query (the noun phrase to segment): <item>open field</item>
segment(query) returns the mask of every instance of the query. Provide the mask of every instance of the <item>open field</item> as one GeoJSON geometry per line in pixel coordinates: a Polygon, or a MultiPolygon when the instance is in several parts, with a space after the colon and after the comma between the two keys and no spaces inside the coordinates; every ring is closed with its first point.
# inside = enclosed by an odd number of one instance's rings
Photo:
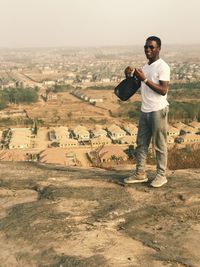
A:
{"type": "Polygon", "coordinates": [[[51,100],[47,102],[33,104],[31,105],[23,106],[26,110],[31,118],[41,118],[47,123],[65,123],[70,121],[79,122],[84,118],[88,119],[91,118],[102,119],[108,116],[108,111],[93,106],[88,103],[84,102],[67,92],[65,93],[58,93],[58,97],[57,100],[51,100]]]}
{"type": "MultiPolygon", "coordinates": [[[[84,123],[86,125],[91,125],[95,123],[99,123],[105,125],[105,122],[109,124],[113,122],[118,121],[117,118],[112,118],[110,112],[115,113],[120,106],[117,97],[114,95],[113,90],[90,90],[84,89],[83,93],[96,98],[103,98],[103,103],[96,103],[96,105],[91,105],[91,104],[76,97],[67,92],[57,94],[57,100],[50,100],[46,102],[40,100],[40,102],[29,105],[21,105],[21,108],[25,109],[28,113],[29,117],[35,119],[40,118],[47,124],[62,124],[70,123],[70,125],[75,125],[80,123],[84,123]]],[[[129,102],[134,102],[139,100],[140,96],[136,94],[129,102]]]]}

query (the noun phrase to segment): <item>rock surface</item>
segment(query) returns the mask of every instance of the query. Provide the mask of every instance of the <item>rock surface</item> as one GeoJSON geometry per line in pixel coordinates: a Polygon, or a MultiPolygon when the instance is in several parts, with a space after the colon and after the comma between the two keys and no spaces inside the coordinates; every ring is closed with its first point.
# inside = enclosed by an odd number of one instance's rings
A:
{"type": "MultiPolygon", "coordinates": [[[[124,187],[121,181],[130,174],[130,170],[114,170],[110,171],[92,168],[88,169],[78,168],[67,168],[55,166],[44,166],[31,163],[22,163],[0,162],[0,169],[0,262],[2,267],[30,267],[34,266],[45,267],[49,266],[62,267],[101,267],[142,267],[180,267],[185,266],[200,267],[200,261],[200,169],[190,170],[177,170],[168,174],[168,183],[161,188],[150,188],[149,183],[133,185],[124,187]]],[[[148,170],[148,177],[152,181],[153,171],[148,170]]]]}

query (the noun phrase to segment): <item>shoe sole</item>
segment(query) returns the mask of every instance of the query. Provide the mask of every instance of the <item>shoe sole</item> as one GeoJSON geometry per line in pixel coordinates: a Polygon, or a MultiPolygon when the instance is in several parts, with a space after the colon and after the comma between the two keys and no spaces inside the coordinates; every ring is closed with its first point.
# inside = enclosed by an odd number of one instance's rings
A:
{"type": "Polygon", "coordinates": [[[149,181],[148,180],[148,178],[141,180],[125,181],[124,179],[124,183],[127,184],[141,183],[149,181]]]}
{"type": "Polygon", "coordinates": [[[151,184],[152,187],[157,188],[161,187],[169,181],[166,181],[161,184],[159,185],[153,185],[151,184]]]}

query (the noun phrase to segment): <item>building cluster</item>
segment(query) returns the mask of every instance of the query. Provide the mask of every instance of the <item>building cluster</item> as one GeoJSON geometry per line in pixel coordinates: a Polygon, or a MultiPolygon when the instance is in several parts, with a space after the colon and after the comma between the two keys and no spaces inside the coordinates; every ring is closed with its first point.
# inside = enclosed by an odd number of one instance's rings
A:
{"type": "Polygon", "coordinates": [[[184,62],[172,62],[174,63],[170,63],[171,75],[171,79],[172,81],[176,81],[187,82],[185,81],[194,82],[198,82],[200,78],[200,64],[196,62],[195,63],[193,62],[185,64],[184,62]]]}
{"type": "Polygon", "coordinates": [[[78,98],[88,102],[92,104],[98,103],[102,103],[103,101],[103,99],[101,98],[96,98],[89,96],[85,93],[82,92],[84,91],[78,90],[77,90],[70,91],[72,92],[70,93],[78,98]]]}
{"type": "Polygon", "coordinates": [[[172,127],[171,125],[168,129],[168,143],[172,143],[171,144],[175,143],[179,143],[187,145],[187,144],[191,144],[200,143],[200,122],[193,121],[188,124],[185,124],[181,122],[174,123],[172,127]]]}
{"type": "MultiPolygon", "coordinates": [[[[89,49],[76,49],[72,50],[64,49],[46,49],[46,51],[37,49],[33,50],[20,51],[16,51],[13,53],[0,54],[1,58],[0,75],[0,88],[2,89],[10,87],[14,88],[18,86],[29,87],[37,86],[43,88],[53,87],[56,85],[70,85],[82,87],[90,86],[92,84],[115,84],[124,78],[124,70],[127,65],[130,65],[134,67],[143,66],[146,61],[143,52],[137,47],[128,47],[124,48],[120,47],[107,48],[89,49]]],[[[171,70],[171,81],[199,81],[200,75],[200,65],[196,57],[194,56],[195,52],[191,55],[189,50],[187,54],[184,54],[180,51],[176,50],[176,52],[165,51],[165,60],[169,63],[171,70]]]]}
{"type": "MultiPolygon", "coordinates": [[[[71,129],[65,126],[56,127],[51,129],[47,129],[48,143],[48,147],[59,147],[64,148],[86,146],[93,147],[97,147],[114,144],[119,145],[131,145],[134,147],[136,144],[137,133],[138,129],[136,125],[128,123],[121,126],[114,124],[110,125],[105,128],[99,125],[96,125],[95,129],[91,130],[82,125],[79,125],[71,129]]],[[[37,135],[34,131],[34,129],[26,128],[12,128],[0,132],[1,136],[1,147],[11,149],[26,149],[37,148],[35,140],[37,139],[37,135]]],[[[188,144],[200,143],[200,122],[193,121],[189,124],[185,124],[180,122],[174,124],[168,127],[168,143],[171,144],[179,143],[187,145],[188,144]]],[[[41,141],[38,139],[37,143],[41,141]]]]}
{"type": "Polygon", "coordinates": [[[8,110],[4,110],[0,111],[0,118],[3,119],[8,118],[23,117],[28,117],[28,115],[26,111],[27,110],[21,109],[20,109],[16,108],[18,109],[8,110]]]}
{"type": "Polygon", "coordinates": [[[52,142],[48,145],[51,147],[53,146],[64,147],[74,147],[83,146],[98,147],[103,145],[118,144],[128,144],[134,145],[136,141],[137,131],[137,127],[129,123],[126,128],[129,129],[129,132],[122,128],[114,124],[104,129],[103,127],[97,124],[94,130],[88,130],[84,125],[79,125],[70,130],[68,127],[55,127],[53,130],[49,131],[49,140],[52,142]]]}

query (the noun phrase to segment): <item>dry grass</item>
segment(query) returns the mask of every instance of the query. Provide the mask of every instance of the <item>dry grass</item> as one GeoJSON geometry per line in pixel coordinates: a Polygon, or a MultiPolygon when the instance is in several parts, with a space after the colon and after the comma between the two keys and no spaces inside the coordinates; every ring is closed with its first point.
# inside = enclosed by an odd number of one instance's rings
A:
{"type": "Polygon", "coordinates": [[[169,151],[168,156],[168,165],[169,169],[174,170],[179,169],[198,168],[200,167],[200,149],[196,149],[196,150],[189,147],[187,147],[183,149],[175,149],[175,148],[169,151]]]}

